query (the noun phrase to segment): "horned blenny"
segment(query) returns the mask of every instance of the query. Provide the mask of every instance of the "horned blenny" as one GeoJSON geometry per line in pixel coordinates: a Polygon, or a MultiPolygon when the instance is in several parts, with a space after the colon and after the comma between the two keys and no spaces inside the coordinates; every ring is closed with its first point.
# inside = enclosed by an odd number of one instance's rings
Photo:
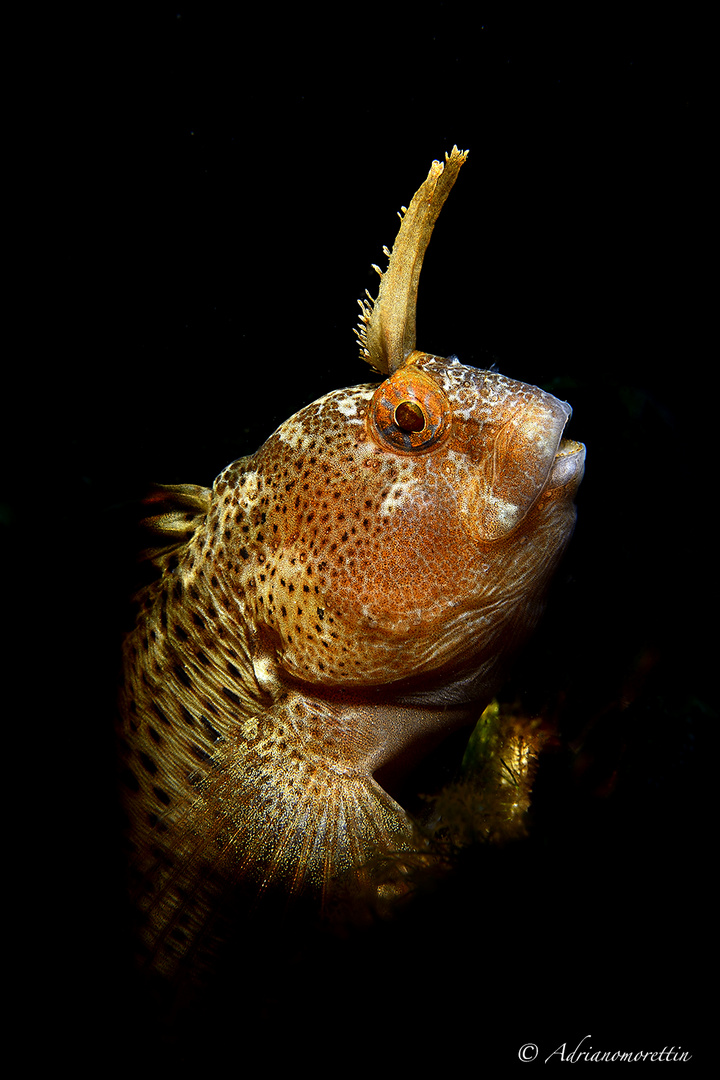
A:
{"type": "Polygon", "coordinates": [[[160,575],[139,596],[139,618],[125,642],[120,731],[134,894],[145,961],[170,976],[203,938],[211,937],[219,908],[237,890],[316,896],[324,904],[337,883],[383,894],[402,887],[402,852],[422,850],[422,835],[393,794],[404,775],[455,731],[473,726],[489,702],[508,658],[538,622],[547,585],[575,526],[574,496],[583,475],[584,446],[562,437],[572,409],[541,389],[415,349],[415,307],[420,269],[435,221],[467,155],[456,148],[430,171],[403,215],[377,298],[361,300],[360,353],[378,375],[375,381],[330,392],[285,421],[256,453],[230,463],[209,488],[187,485],[161,489],[152,525],[161,537],[152,555],[160,575]],[[393,854],[391,873],[383,869],[383,854],[393,854]]]}

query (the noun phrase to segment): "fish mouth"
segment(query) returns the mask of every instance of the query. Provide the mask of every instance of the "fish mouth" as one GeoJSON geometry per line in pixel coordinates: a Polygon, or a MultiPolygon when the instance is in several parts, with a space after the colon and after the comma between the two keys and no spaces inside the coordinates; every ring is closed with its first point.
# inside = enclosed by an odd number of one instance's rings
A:
{"type": "Polygon", "coordinates": [[[574,490],[578,487],[584,473],[585,453],[585,445],[573,439],[562,438],[560,442],[554,458],[546,486],[546,491],[563,488],[567,488],[572,485],[574,490]]]}

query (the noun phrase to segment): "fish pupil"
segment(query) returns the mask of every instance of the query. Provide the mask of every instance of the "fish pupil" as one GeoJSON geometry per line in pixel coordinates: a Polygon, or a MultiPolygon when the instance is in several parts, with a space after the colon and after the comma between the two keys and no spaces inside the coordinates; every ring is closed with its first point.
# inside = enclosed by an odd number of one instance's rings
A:
{"type": "Polygon", "coordinates": [[[395,408],[394,419],[396,424],[402,431],[409,432],[421,432],[425,426],[425,417],[421,408],[417,403],[410,401],[403,401],[395,408]]]}

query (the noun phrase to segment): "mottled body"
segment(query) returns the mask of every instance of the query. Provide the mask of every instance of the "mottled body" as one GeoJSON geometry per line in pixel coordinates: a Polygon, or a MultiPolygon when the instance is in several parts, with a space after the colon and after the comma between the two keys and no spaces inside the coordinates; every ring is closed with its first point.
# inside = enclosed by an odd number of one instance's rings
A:
{"type": "MultiPolygon", "coordinates": [[[[155,522],[178,542],[156,556],[163,576],[145,592],[137,625],[126,641],[122,710],[133,862],[145,947],[158,968],[170,972],[197,945],[220,903],[235,887],[329,896],[335,884],[383,892],[403,879],[402,853],[420,844],[411,819],[387,790],[452,731],[475,723],[490,698],[508,656],[535,626],[549,579],[573,529],[572,497],[582,476],[583,447],[562,438],[570,407],[534,387],[414,350],[414,303],[419,267],[408,277],[407,299],[399,303],[402,282],[391,280],[391,305],[385,280],[374,309],[364,303],[361,337],[367,358],[388,377],[384,381],[332,392],[287,420],[255,454],[228,465],[210,489],[176,488],[178,507],[155,522]],[[392,853],[394,871],[378,871],[378,861],[392,853]]],[[[419,261],[447,190],[436,196],[444,170],[436,164],[408,210],[388,269],[407,267],[409,248],[419,261]],[[403,227],[420,220],[403,242],[403,227]]],[[[454,150],[446,172],[460,167],[454,150]]]]}

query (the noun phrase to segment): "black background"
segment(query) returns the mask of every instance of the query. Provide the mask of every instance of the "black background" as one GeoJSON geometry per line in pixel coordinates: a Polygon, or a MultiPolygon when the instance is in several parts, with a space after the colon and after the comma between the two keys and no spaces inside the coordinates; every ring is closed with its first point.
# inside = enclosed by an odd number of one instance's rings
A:
{"type": "Polygon", "coordinates": [[[708,659],[714,626],[710,542],[709,426],[717,387],[702,326],[708,304],[709,194],[704,29],[683,19],[668,27],[607,17],[506,19],[460,5],[437,4],[427,10],[282,8],[231,17],[184,6],[141,15],[118,11],[61,53],[40,105],[48,121],[40,156],[52,178],[43,266],[48,295],[16,367],[51,343],[32,440],[47,467],[41,498],[20,469],[9,480],[10,552],[22,550],[26,519],[52,524],[53,546],[41,563],[43,641],[60,670],[45,717],[61,857],[42,876],[58,912],[63,959],[50,964],[58,995],[82,1021],[64,1025],[71,1048],[100,1038],[105,1060],[129,1044],[139,1007],[126,974],[112,775],[112,706],[118,644],[128,617],[138,501],[151,482],[210,482],[228,462],[257,448],[280,422],[325,391],[369,379],[352,338],[357,306],[397,228],[396,212],[453,143],[470,151],[428,250],[419,294],[418,346],[551,389],[574,406],[569,434],[588,446],[576,534],[556,582],[547,617],[503,694],[558,725],[537,779],[529,838],[503,850],[473,852],[451,881],[400,920],[348,940],[253,947],[226,1011],[182,1034],[214,1059],[232,1052],[239,1071],[256,1054],[290,1053],[320,1072],[439,1054],[448,1068],[513,1063],[523,1042],[537,1042],[541,1057],[590,1033],[594,1049],[687,1049],[701,1058],[705,1002],[702,975],[712,940],[708,884],[712,706],[708,659]]]}

